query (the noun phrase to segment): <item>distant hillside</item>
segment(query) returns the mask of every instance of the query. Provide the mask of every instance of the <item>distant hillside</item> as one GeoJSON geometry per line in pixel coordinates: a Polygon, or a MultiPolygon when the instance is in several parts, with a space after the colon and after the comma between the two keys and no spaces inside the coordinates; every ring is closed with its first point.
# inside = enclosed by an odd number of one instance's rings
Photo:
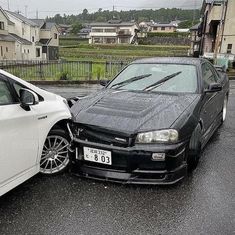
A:
{"type": "Polygon", "coordinates": [[[174,9],[167,9],[163,8],[158,10],[136,10],[122,11],[118,12],[118,11],[112,12],[114,11],[105,10],[103,11],[100,7],[99,11],[93,13],[89,13],[87,9],[83,9],[83,13],[76,15],[63,15],[57,14],[53,17],[47,18],[47,21],[54,22],[58,24],[69,24],[82,23],[97,22],[108,21],[114,17],[122,19],[124,21],[129,21],[134,20],[138,22],[154,20],[156,22],[169,22],[175,20],[182,20],[193,21],[193,18],[196,22],[200,17],[200,10],[191,10],[172,8],[174,9]]]}

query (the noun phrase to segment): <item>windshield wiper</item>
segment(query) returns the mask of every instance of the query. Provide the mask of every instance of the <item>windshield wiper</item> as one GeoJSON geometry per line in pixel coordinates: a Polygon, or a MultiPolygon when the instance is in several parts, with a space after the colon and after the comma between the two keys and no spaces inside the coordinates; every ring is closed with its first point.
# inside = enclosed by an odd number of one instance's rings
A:
{"type": "Polygon", "coordinates": [[[110,87],[112,88],[117,86],[117,88],[119,88],[126,85],[131,83],[135,81],[136,81],[152,76],[152,74],[146,74],[144,75],[136,76],[131,78],[119,83],[115,84],[112,86],[110,87]]]}
{"type": "Polygon", "coordinates": [[[165,77],[153,84],[145,88],[143,91],[150,91],[158,87],[159,86],[160,86],[166,82],[167,81],[177,76],[182,73],[182,71],[178,71],[180,72],[177,72],[173,74],[169,75],[165,77]]]}

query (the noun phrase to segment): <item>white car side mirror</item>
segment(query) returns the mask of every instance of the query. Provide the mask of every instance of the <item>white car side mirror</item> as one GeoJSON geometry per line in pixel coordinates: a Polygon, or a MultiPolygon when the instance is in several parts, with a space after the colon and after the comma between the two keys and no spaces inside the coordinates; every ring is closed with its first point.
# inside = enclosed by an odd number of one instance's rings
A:
{"type": "Polygon", "coordinates": [[[37,94],[32,91],[28,89],[22,89],[24,88],[20,89],[19,94],[20,92],[20,97],[21,107],[27,111],[30,111],[30,106],[35,105],[37,105],[39,102],[39,98],[37,94]]]}

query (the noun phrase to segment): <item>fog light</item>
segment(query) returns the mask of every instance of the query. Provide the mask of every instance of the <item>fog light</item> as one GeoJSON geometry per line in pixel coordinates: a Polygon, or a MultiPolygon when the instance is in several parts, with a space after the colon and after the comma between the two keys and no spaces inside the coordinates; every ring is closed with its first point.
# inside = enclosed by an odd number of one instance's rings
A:
{"type": "Polygon", "coordinates": [[[152,156],[152,161],[165,161],[165,153],[153,153],[152,156]]]}

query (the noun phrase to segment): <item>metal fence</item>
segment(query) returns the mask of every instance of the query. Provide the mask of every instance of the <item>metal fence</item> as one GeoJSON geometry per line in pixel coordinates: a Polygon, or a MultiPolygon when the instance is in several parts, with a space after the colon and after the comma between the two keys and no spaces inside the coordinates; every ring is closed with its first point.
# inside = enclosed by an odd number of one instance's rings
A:
{"type": "Polygon", "coordinates": [[[124,67],[128,64],[128,62],[116,61],[99,62],[85,61],[0,61],[0,68],[13,74],[21,78],[29,81],[40,80],[92,80],[109,79],[113,77],[124,67]]]}

